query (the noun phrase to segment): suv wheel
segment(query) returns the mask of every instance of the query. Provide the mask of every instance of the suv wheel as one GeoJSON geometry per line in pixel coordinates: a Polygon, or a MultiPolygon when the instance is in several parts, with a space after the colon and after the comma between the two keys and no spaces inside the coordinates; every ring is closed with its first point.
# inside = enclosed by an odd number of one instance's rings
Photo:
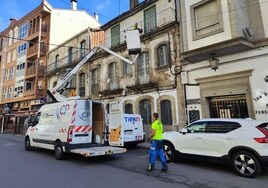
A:
{"type": "Polygon", "coordinates": [[[30,138],[27,136],[25,139],[25,150],[27,151],[31,151],[32,149],[30,142],[30,138]]]}
{"type": "Polygon", "coordinates": [[[164,154],[166,158],[167,162],[171,162],[175,160],[175,150],[172,144],[168,143],[169,142],[164,142],[163,145],[164,154]]]}
{"type": "Polygon", "coordinates": [[[251,153],[246,151],[239,151],[233,155],[231,160],[232,166],[235,172],[241,176],[249,178],[252,178],[258,176],[261,171],[261,168],[260,163],[256,157],[251,153]]]}

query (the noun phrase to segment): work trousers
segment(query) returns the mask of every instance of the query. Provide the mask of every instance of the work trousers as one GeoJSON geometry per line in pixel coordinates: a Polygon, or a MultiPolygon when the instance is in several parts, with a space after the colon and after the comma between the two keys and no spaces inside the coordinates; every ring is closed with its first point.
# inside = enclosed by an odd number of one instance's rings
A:
{"type": "Polygon", "coordinates": [[[154,166],[157,154],[159,157],[161,162],[162,168],[163,169],[167,169],[166,159],[165,158],[163,150],[163,144],[161,140],[153,140],[151,144],[150,151],[149,163],[154,166]]]}

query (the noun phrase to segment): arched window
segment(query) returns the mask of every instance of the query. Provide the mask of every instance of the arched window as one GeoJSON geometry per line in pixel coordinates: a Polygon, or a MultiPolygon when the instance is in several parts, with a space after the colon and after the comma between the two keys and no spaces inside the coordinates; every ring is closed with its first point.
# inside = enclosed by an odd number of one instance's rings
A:
{"type": "Polygon", "coordinates": [[[79,95],[82,97],[86,96],[85,95],[85,73],[81,73],[79,76],[79,95]]]}
{"type": "Polygon", "coordinates": [[[163,100],[160,102],[161,114],[161,120],[164,125],[172,125],[172,118],[171,103],[169,100],[163,100]]]}
{"type": "Polygon", "coordinates": [[[143,119],[144,124],[151,124],[152,122],[151,114],[152,116],[151,109],[151,104],[150,100],[146,99],[142,100],[139,103],[139,111],[143,119]]]}
{"type": "Polygon", "coordinates": [[[167,44],[162,44],[164,45],[160,45],[157,49],[158,65],[158,67],[162,67],[163,66],[168,65],[169,55],[168,57],[169,51],[168,53],[168,48],[167,44]]]}
{"type": "Polygon", "coordinates": [[[129,103],[130,104],[126,104],[125,107],[125,113],[128,114],[133,114],[133,105],[129,103]]]}

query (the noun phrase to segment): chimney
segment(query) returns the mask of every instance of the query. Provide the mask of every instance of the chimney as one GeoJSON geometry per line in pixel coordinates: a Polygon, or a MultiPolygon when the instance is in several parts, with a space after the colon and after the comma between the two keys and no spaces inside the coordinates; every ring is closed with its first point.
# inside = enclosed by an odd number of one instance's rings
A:
{"type": "Polygon", "coordinates": [[[136,7],[139,3],[139,1],[137,0],[130,0],[130,9],[132,9],[136,7]]]}
{"type": "Polygon", "coordinates": [[[98,16],[96,12],[94,12],[94,17],[96,21],[100,21],[99,20],[98,16]]]}
{"type": "Polygon", "coordinates": [[[77,0],[70,0],[71,4],[72,11],[73,10],[77,10],[77,0]]]}

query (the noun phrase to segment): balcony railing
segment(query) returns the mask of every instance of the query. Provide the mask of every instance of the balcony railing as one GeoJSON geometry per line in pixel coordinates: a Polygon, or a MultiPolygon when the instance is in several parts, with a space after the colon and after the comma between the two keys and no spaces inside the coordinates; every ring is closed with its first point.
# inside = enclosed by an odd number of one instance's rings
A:
{"type": "MultiPolygon", "coordinates": [[[[38,34],[39,30],[39,26],[34,28],[32,27],[30,27],[28,31],[28,36],[35,35],[33,34],[38,34]]],[[[48,28],[47,24],[43,24],[45,25],[42,25],[42,29],[41,30],[42,34],[45,33],[47,33],[48,28]]]]}
{"type": "Polygon", "coordinates": [[[66,56],[65,57],[61,59],[56,62],[54,62],[48,65],[46,71],[47,74],[52,72],[56,70],[58,70],[66,66],[70,65],[74,65],[83,59],[87,54],[89,50],[78,50],[70,55],[66,56]]]}
{"type": "MultiPolygon", "coordinates": [[[[27,56],[31,56],[37,54],[38,52],[38,46],[39,45],[35,44],[34,45],[28,48],[27,51],[27,56]]],[[[46,52],[46,47],[42,45],[40,47],[40,52],[43,56],[46,52]]]]}
{"type": "Polygon", "coordinates": [[[42,76],[44,75],[45,67],[45,66],[38,65],[40,66],[38,66],[38,70],[35,69],[37,69],[35,65],[31,66],[25,69],[25,76],[27,76],[36,75],[36,71],[38,71],[37,74],[38,72],[38,76],[42,76]]]}

